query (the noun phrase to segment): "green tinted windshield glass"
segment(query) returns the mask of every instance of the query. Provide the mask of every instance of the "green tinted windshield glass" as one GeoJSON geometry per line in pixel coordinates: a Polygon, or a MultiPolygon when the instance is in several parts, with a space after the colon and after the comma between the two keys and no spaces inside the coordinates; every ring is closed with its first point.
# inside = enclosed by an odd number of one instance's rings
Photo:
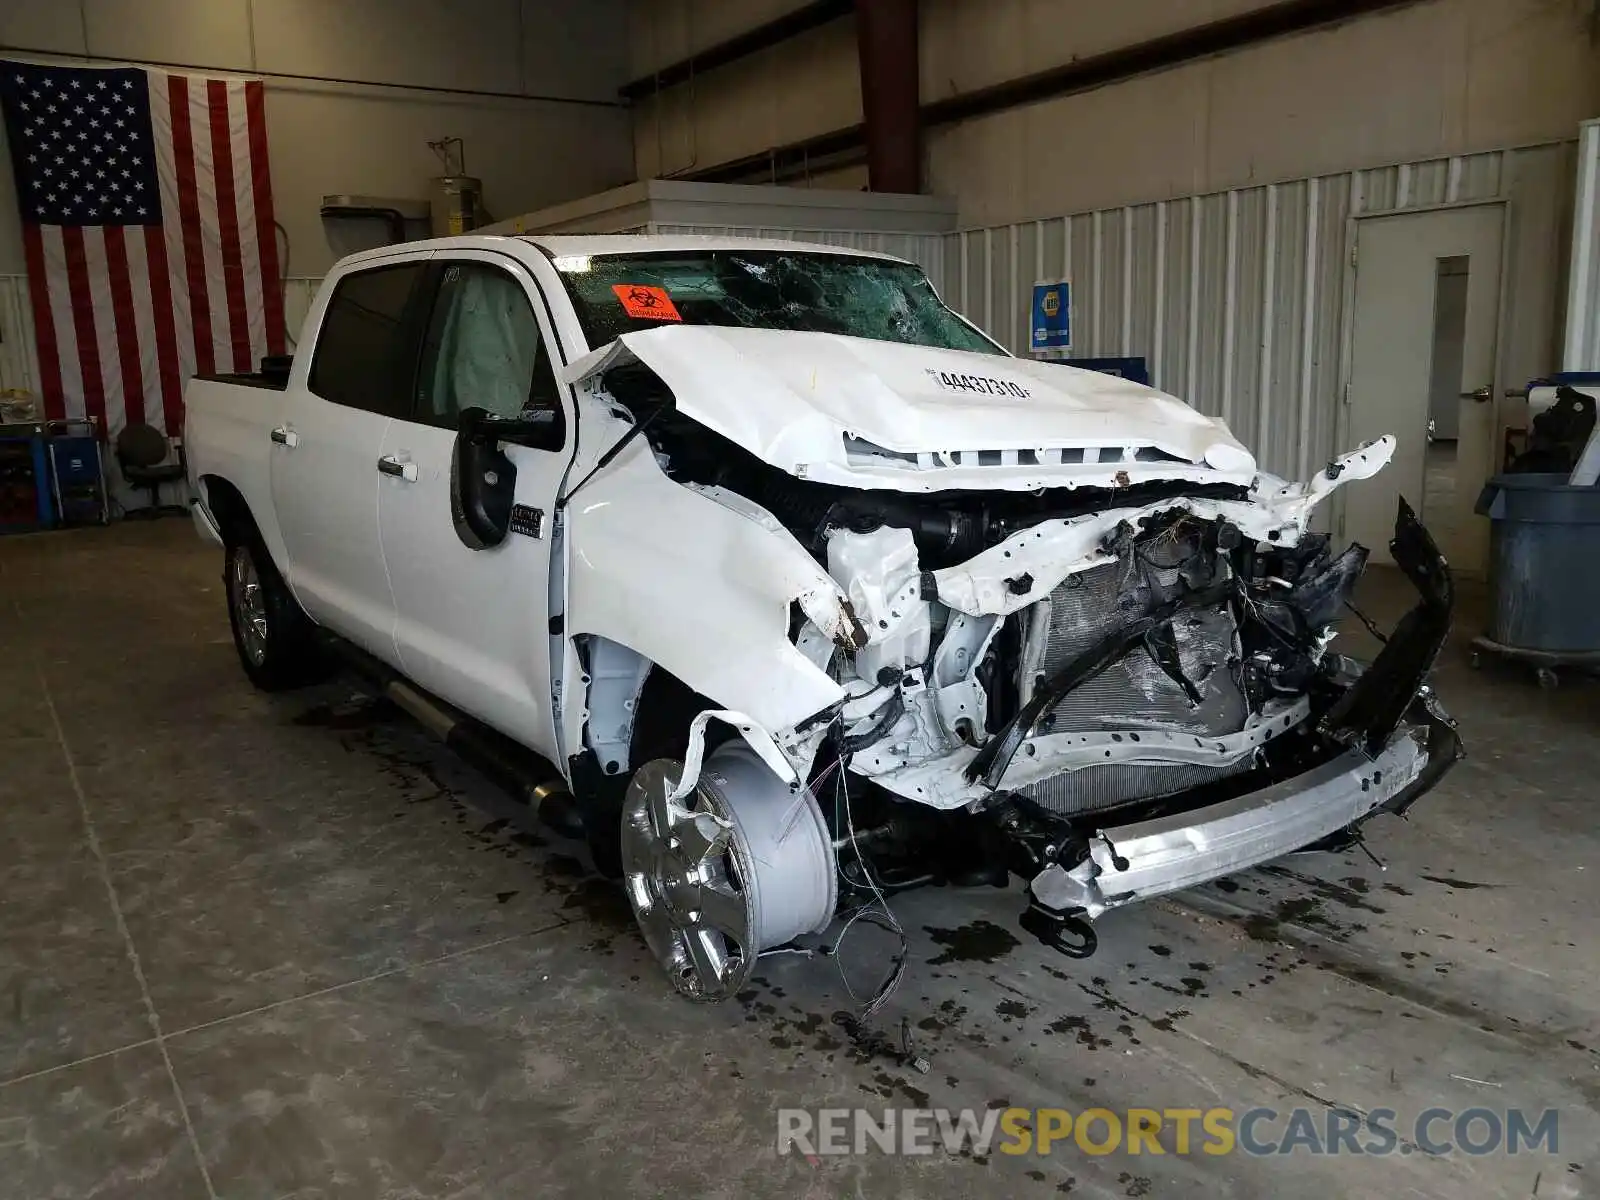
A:
{"type": "Polygon", "coordinates": [[[555,259],[591,347],[603,346],[620,335],[674,323],[834,333],[878,340],[997,354],[1004,353],[942,303],[919,267],[857,256],[822,253],[714,250],[623,255],[561,256],[555,259]]]}

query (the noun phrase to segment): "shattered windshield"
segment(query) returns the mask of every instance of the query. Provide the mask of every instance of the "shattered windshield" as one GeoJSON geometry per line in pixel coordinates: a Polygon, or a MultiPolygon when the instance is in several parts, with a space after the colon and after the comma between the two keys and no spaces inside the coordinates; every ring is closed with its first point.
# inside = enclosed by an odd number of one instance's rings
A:
{"type": "Polygon", "coordinates": [[[606,345],[620,335],[673,323],[834,333],[885,341],[996,354],[1005,353],[942,303],[921,269],[911,264],[840,254],[745,250],[708,250],[619,255],[559,256],[555,260],[591,348],[606,345]]]}

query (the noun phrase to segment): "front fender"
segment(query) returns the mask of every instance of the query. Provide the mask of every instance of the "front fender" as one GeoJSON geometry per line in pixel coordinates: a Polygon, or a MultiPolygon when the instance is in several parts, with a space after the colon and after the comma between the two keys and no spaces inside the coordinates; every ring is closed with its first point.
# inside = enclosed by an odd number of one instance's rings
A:
{"type": "Polygon", "coordinates": [[[568,510],[571,551],[567,596],[569,634],[596,634],[631,648],[723,708],[739,711],[773,734],[787,730],[844,699],[841,687],[794,648],[789,635],[791,605],[796,603],[825,632],[841,641],[866,640],[844,597],[827,573],[771,515],[738,497],[692,489],[667,479],[641,438],[582,489],[568,510]]]}

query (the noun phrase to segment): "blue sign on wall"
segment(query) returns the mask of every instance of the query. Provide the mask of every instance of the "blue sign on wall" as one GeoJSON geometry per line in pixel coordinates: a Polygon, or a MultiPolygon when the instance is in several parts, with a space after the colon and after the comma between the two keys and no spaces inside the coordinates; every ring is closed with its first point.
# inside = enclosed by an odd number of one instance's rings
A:
{"type": "Polygon", "coordinates": [[[1036,283],[1033,290],[1030,347],[1033,352],[1068,350],[1071,345],[1071,298],[1070,283],[1066,281],[1036,283]]]}

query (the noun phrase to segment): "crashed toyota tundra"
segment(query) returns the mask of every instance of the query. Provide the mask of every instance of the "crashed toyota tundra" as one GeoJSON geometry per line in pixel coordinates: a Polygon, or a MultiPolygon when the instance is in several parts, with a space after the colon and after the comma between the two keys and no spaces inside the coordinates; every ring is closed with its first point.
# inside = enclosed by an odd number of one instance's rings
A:
{"type": "MultiPolygon", "coordinates": [[[[487,257],[524,289],[542,344],[522,350],[499,298],[482,332],[423,337],[420,397],[445,346],[466,359],[459,410],[416,436],[391,412],[378,446],[378,546],[394,612],[365,627],[354,590],[315,577],[317,546],[338,542],[342,563],[361,548],[356,537],[298,530],[301,489],[254,496],[228,481],[221,394],[192,396],[190,441],[203,525],[227,546],[245,545],[256,590],[285,584],[296,609],[277,614],[356,642],[419,689],[557,764],[598,863],[619,872],[645,939],[680,992],[704,1000],[733,995],[761,955],[919,883],[1027,884],[1021,925],[1066,955],[1093,953],[1093,921],[1112,908],[1212,880],[1304,847],[1349,844],[1376,812],[1404,813],[1460,756],[1454,725],[1424,682],[1450,626],[1451,574],[1428,534],[1402,501],[1390,549],[1418,599],[1370,666],[1334,652],[1334,629],[1369,556],[1315,531],[1318,505],[1384,468],[1396,448],[1388,437],[1338,456],[1304,483],[1275,478],[1221,422],[1149,387],[1067,366],[1016,360],[943,305],[916,267],[883,257],[771,243],[630,238],[467,238],[404,248],[429,259],[414,287],[446,293],[466,276],[451,255],[487,257]],[[530,363],[534,380],[511,379],[509,410],[491,401],[505,363],[530,363]],[[405,596],[408,557],[430,555],[414,606],[405,596]],[[444,593],[472,616],[452,626],[444,593]]],[[[291,416],[264,416],[279,447],[313,441],[325,403],[303,350],[284,383],[291,416]]],[[[234,621],[246,670],[272,637],[260,597],[234,621]]],[[[301,340],[313,346],[332,289],[362,261],[329,278],[301,340]]],[[[230,597],[249,596],[230,549],[230,597]]]]}

